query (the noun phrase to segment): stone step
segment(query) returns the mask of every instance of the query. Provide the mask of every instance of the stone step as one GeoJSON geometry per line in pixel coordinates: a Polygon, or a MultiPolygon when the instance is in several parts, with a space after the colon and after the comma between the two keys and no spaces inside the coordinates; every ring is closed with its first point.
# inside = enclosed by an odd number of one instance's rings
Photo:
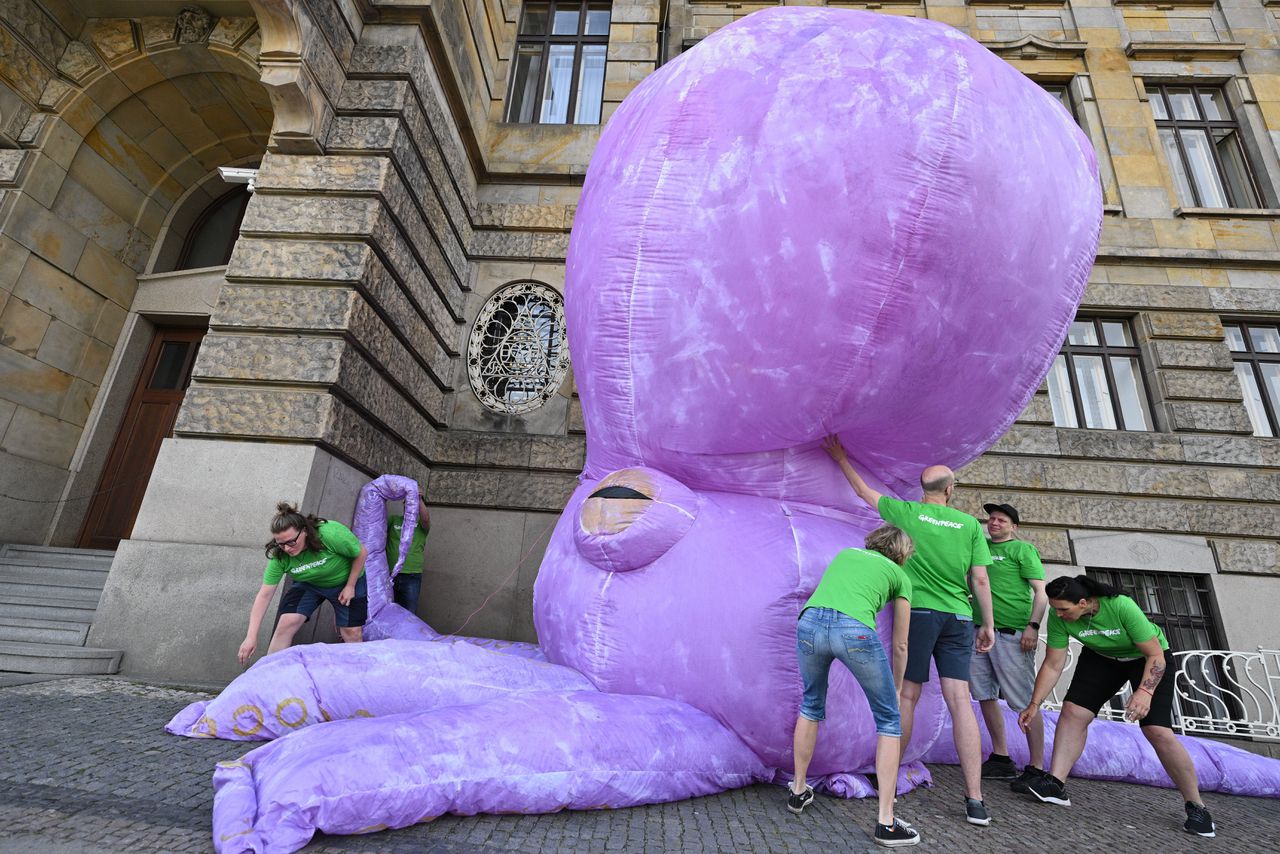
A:
{"type": "Polygon", "coordinates": [[[88,622],[72,622],[56,620],[15,617],[0,617],[0,641],[14,641],[55,644],[71,646],[85,646],[89,626],[88,622]]]}
{"type": "Polygon", "coordinates": [[[89,588],[100,592],[105,585],[109,572],[103,570],[76,568],[43,566],[0,559],[0,581],[42,584],[57,587],[68,587],[89,588]]]}
{"type": "Polygon", "coordinates": [[[118,672],[123,651],[16,641],[0,641],[0,671],[69,675],[106,675],[118,672]]]}
{"type": "Polygon", "coordinates": [[[0,547],[0,561],[12,561],[44,566],[52,566],[104,570],[109,570],[115,551],[15,544],[6,544],[0,547]]]}
{"type": "Polygon", "coordinates": [[[6,620],[13,618],[90,624],[96,611],[97,603],[54,601],[43,598],[32,601],[10,601],[0,598],[0,619],[6,620]]]}
{"type": "Polygon", "coordinates": [[[60,586],[25,580],[13,580],[0,578],[0,602],[6,602],[26,604],[64,604],[80,608],[88,607],[95,608],[101,597],[101,589],[73,586],[60,586]]]}

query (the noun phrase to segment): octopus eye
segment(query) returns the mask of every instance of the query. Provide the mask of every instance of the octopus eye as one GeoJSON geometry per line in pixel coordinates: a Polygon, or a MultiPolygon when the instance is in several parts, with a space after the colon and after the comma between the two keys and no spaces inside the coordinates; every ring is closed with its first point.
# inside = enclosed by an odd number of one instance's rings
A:
{"type": "Polygon", "coordinates": [[[582,502],[575,537],[580,552],[599,567],[608,571],[626,571],[647,565],[662,555],[686,532],[696,516],[699,504],[698,498],[682,484],[666,475],[649,469],[635,468],[616,471],[601,480],[582,502]]]}
{"type": "Polygon", "coordinates": [[[591,494],[588,498],[625,499],[632,499],[651,500],[650,496],[644,494],[635,489],[625,486],[612,485],[603,487],[591,494]]]}

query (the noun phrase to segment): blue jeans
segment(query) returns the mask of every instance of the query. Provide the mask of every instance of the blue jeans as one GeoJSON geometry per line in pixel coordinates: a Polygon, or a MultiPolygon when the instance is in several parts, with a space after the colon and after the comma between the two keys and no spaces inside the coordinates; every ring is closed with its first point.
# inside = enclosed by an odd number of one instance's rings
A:
{"type": "Polygon", "coordinates": [[[421,588],[422,573],[406,573],[402,571],[393,579],[393,599],[394,603],[403,607],[412,614],[416,615],[421,588]]]}
{"type": "Polygon", "coordinates": [[[800,617],[797,628],[797,652],[804,690],[800,716],[813,721],[824,721],[830,666],[836,658],[848,668],[860,685],[870,705],[878,735],[901,737],[901,727],[897,695],[887,655],[875,630],[835,609],[812,607],[804,610],[800,617]]]}

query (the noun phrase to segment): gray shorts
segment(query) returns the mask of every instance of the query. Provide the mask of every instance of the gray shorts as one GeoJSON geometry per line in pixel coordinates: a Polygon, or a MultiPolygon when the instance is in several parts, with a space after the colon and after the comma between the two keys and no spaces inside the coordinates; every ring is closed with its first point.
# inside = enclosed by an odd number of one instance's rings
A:
{"type": "Polygon", "coordinates": [[[970,687],[973,698],[980,701],[1004,698],[1011,709],[1019,712],[1029,706],[1035,678],[1035,651],[1025,652],[1020,647],[1021,632],[1011,635],[996,631],[994,645],[988,653],[975,653],[972,657],[970,668],[970,687]]]}

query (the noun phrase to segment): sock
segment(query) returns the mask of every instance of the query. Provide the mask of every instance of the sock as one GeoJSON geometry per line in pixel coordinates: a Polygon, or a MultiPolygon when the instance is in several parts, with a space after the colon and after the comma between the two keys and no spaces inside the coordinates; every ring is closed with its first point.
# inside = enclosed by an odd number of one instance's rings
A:
{"type": "Polygon", "coordinates": [[[1004,761],[1011,761],[1011,757],[1007,755],[998,754],[993,752],[990,757],[990,760],[995,761],[995,760],[1004,761]]]}

